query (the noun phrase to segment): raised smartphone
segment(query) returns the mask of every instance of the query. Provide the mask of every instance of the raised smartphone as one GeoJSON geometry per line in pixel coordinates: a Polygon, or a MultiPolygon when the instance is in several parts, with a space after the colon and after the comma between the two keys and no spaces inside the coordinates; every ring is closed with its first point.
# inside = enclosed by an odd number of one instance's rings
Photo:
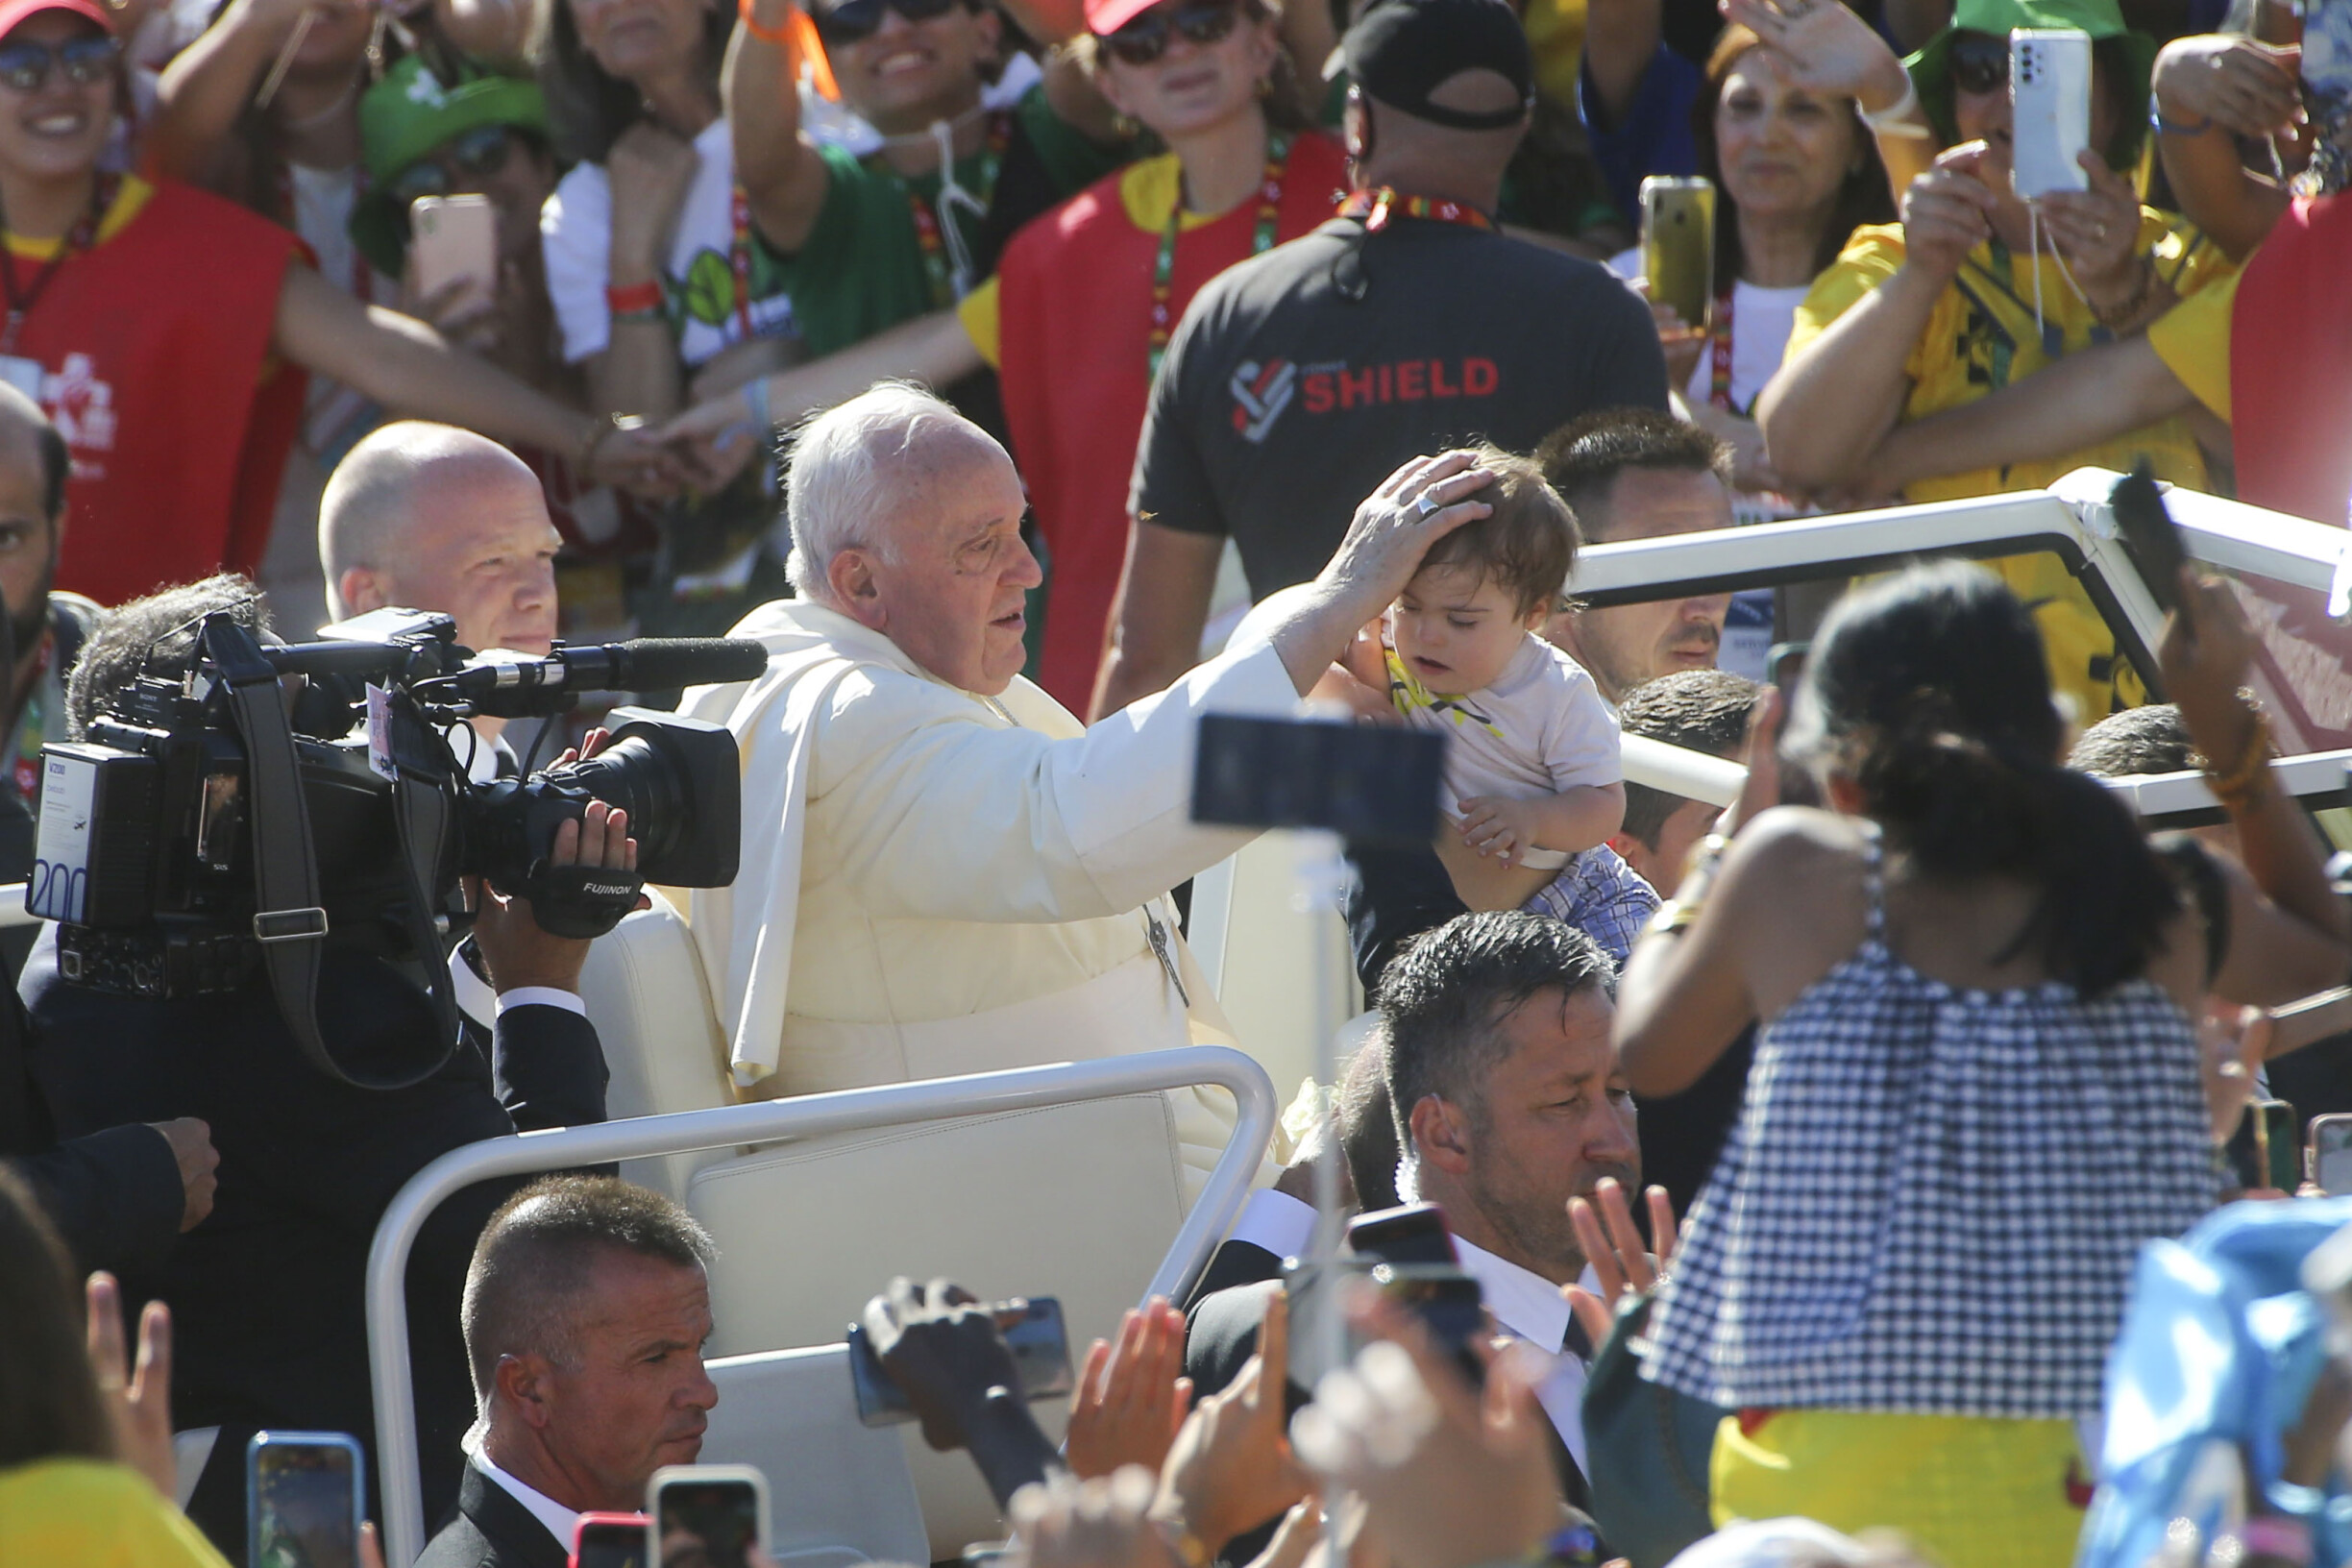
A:
{"type": "Polygon", "coordinates": [[[646,1513],[590,1512],[581,1514],[576,1522],[574,1545],[567,1568],[649,1568],[651,1550],[650,1519],[646,1513]]]}
{"type": "Polygon", "coordinates": [[[498,272],[496,216],[487,197],[477,195],[417,198],[410,208],[411,254],[419,298],[428,298],[454,283],[468,285],[455,297],[460,305],[489,304],[495,294],[498,272]]]}
{"type": "Polygon", "coordinates": [[[247,1449],[248,1568],[358,1568],[362,1452],[354,1436],[336,1432],[260,1431],[250,1439],[247,1449]]]}
{"type": "Polygon", "coordinates": [[[2306,1176],[2330,1196],[2352,1194],[2352,1114],[2332,1114],[2313,1118],[2306,1128],[2306,1176]]]}
{"type": "Polygon", "coordinates": [[[1671,306],[1687,328],[1711,331],[1715,240],[1716,190],[1704,177],[1645,177],[1640,185],[1641,225],[1640,253],[1651,302],[1671,306]]]}
{"type": "MultiPolygon", "coordinates": [[[[1033,1297],[997,1307],[997,1320],[1015,1362],[1022,1396],[1031,1401],[1066,1396],[1074,1385],[1066,1329],[1058,1298],[1033,1297]]],[[[872,1427],[899,1424],[916,1418],[906,1394],[883,1367],[861,1324],[852,1324],[846,1332],[853,1391],[862,1424],[872,1427]]]]}
{"type": "Polygon", "coordinates": [[[747,1568],[751,1548],[768,1537],[769,1498],[766,1481],[758,1470],[745,1464],[666,1466],[655,1471],[649,1483],[649,1511],[653,1522],[652,1563],[679,1568],[747,1568]]]}
{"type": "Polygon", "coordinates": [[[2169,611],[2176,605],[2180,570],[2190,559],[2174,524],[2170,520],[2148,462],[2144,457],[2129,475],[2118,481],[2111,492],[2111,506],[2117,521],[2119,534],[2159,609],[2169,611]]]}
{"type": "Polygon", "coordinates": [[[2093,40],[2080,29],[2017,29],[2010,32],[2012,121],[2012,187],[2018,198],[2029,200],[2059,191],[2088,190],[2089,175],[2077,159],[2089,148],[2093,81],[2093,40]]]}

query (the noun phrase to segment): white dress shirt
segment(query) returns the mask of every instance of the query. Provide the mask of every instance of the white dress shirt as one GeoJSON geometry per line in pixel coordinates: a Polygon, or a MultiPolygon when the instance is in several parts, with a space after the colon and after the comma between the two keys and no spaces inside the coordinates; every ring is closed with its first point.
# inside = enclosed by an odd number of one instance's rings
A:
{"type": "MultiPolygon", "coordinates": [[[[1559,1287],[1531,1271],[1474,1245],[1456,1235],[1450,1237],[1463,1271],[1479,1282],[1484,1306],[1506,1332],[1555,1358],[1554,1371],[1537,1386],[1537,1398],[1581,1471],[1586,1470],[1586,1445],[1580,1418],[1580,1401],[1586,1379],[1586,1362],[1563,1348],[1573,1312],[1559,1287]]],[[[1252,1193],[1231,1234],[1231,1239],[1257,1245],[1280,1258],[1304,1254],[1311,1241],[1314,1217],[1312,1207],[1286,1193],[1265,1189],[1252,1193]]],[[[1597,1275],[1588,1264],[1578,1284],[1598,1294],[1597,1275]]]]}
{"type": "MultiPolygon", "coordinates": [[[[1474,1245],[1457,1235],[1452,1238],[1463,1270],[1479,1282],[1486,1308],[1507,1332],[1554,1357],[1553,1370],[1536,1388],[1536,1396],[1581,1472],[1589,1473],[1580,1406],[1588,1372],[1583,1359],[1563,1349],[1572,1312],[1560,1287],[1537,1274],[1474,1245]]],[[[1598,1291],[1597,1276],[1589,1264],[1578,1283],[1586,1290],[1598,1291]]]]}
{"type": "Polygon", "coordinates": [[[474,1464],[527,1509],[553,1534],[567,1556],[573,1549],[579,1514],[548,1497],[501,1469],[487,1457],[486,1448],[477,1450],[471,1457],[474,1464]]]}

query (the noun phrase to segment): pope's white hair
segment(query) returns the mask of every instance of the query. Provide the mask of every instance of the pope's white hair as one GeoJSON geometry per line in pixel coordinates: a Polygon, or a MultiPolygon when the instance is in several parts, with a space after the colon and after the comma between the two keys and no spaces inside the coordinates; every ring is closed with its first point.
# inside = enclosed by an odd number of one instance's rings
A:
{"type": "Polygon", "coordinates": [[[918,447],[943,434],[968,436],[994,447],[993,439],[941,398],[917,384],[883,380],[862,394],[819,414],[799,428],[791,446],[786,512],[792,546],[786,572],[800,598],[830,603],[833,597],[826,575],[831,561],[845,549],[869,550],[888,558],[893,551],[887,524],[895,495],[890,469],[912,456],[918,447]]]}

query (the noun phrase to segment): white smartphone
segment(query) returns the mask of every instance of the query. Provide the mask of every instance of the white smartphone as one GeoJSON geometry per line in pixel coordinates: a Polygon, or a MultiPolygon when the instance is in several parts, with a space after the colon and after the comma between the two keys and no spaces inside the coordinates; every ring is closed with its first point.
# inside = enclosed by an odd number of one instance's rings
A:
{"type": "Polygon", "coordinates": [[[455,282],[470,284],[457,298],[460,305],[488,304],[495,295],[497,276],[496,214],[487,197],[473,194],[445,197],[420,197],[411,205],[411,252],[420,298],[428,298],[455,282]]]}
{"type": "Polygon", "coordinates": [[[2089,148],[2093,81],[2093,41],[2087,33],[2077,29],[2018,29],[2010,33],[2012,122],[2012,186],[2018,198],[2029,200],[2058,191],[2088,190],[2090,177],[2077,159],[2089,148]]]}

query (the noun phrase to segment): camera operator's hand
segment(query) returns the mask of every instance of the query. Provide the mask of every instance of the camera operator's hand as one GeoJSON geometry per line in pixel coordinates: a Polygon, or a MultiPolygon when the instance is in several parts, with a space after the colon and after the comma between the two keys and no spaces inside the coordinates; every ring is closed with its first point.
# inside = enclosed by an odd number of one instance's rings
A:
{"type": "Polygon", "coordinates": [[[199,1118],[184,1117],[149,1125],[162,1137],[172,1151],[184,1188],[184,1207],[179,1229],[183,1235],[199,1225],[210,1213],[217,1185],[216,1172],[221,1158],[210,1142],[208,1125],[199,1118]]]}
{"type": "Polygon", "coordinates": [[[171,1367],[171,1322],[169,1310],[161,1301],[149,1301],[141,1314],[135,1369],[127,1362],[118,1285],[111,1275],[102,1271],[90,1274],[86,1285],[87,1352],[120,1458],[146,1478],[166,1498],[175,1495],[177,1476],[169,1401],[171,1367]]]}
{"type": "MultiPolygon", "coordinates": [[[[539,927],[527,899],[502,894],[478,879],[468,879],[468,899],[477,916],[473,935],[494,989],[501,993],[530,986],[576,992],[590,942],[555,937],[539,927]]],[[[550,860],[556,865],[578,865],[634,871],[638,846],[627,834],[627,814],[601,801],[591,801],[580,821],[558,827],[550,860]]]]}

